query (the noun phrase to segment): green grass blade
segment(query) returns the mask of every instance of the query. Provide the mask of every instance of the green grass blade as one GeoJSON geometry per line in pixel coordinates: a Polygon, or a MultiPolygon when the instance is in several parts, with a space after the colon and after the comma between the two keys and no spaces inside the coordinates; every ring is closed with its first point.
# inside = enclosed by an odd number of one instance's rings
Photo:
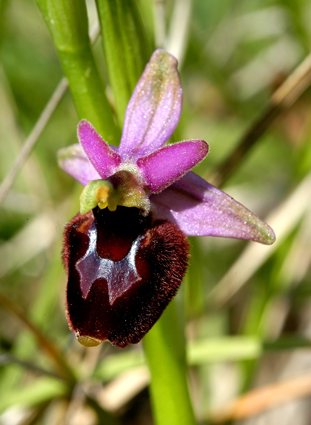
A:
{"type": "Polygon", "coordinates": [[[103,42],[110,82],[114,95],[116,111],[119,123],[122,127],[125,112],[128,102],[137,82],[140,77],[151,54],[147,41],[145,33],[135,1],[131,0],[96,0],[97,7],[100,20],[103,42]]]}

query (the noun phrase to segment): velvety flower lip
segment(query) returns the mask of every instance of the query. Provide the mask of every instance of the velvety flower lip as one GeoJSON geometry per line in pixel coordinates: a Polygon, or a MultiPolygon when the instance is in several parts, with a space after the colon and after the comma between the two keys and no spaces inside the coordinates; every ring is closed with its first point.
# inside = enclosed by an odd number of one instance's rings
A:
{"type": "Polygon", "coordinates": [[[93,180],[108,178],[119,170],[127,170],[134,173],[140,182],[150,195],[151,206],[156,217],[167,219],[177,224],[186,235],[227,237],[251,240],[266,244],[274,243],[275,235],[271,228],[246,208],[229,196],[189,171],[205,157],[208,152],[208,144],[201,140],[190,140],[162,147],[176,128],[182,110],[182,91],[178,72],[176,59],[163,50],[156,50],[150,60],[132,95],[126,111],[124,128],[119,149],[109,147],[88,121],[82,119],[78,128],[79,144],[61,150],[59,156],[59,165],[68,173],[84,185],[93,180]]]}
{"type": "Polygon", "coordinates": [[[186,236],[175,224],[167,222],[152,222],[151,216],[144,217],[137,208],[121,207],[112,212],[107,208],[103,209],[97,208],[83,215],[78,214],[67,224],[64,235],[63,261],[68,275],[67,292],[67,314],[69,325],[80,343],[87,346],[95,346],[106,340],[117,346],[122,347],[139,342],[158,319],[180,286],[187,267],[189,246],[186,236]]]}

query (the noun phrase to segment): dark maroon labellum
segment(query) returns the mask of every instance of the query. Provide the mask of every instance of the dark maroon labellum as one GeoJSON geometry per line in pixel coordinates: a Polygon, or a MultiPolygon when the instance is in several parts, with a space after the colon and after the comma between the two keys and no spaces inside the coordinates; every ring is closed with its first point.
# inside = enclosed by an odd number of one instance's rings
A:
{"type": "Polygon", "coordinates": [[[189,245],[185,235],[175,224],[164,221],[152,223],[151,215],[144,217],[138,208],[119,207],[114,212],[97,208],[84,215],[77,214],[65,228],[63,257],[68,276],[67,297],[67,313],[69,324],[82,344],[92,346],[106,340],[119,347],[124,347],[131,343],[138,343],[158,319],[178,289],[185,273],[189,255],[189,245]]]}

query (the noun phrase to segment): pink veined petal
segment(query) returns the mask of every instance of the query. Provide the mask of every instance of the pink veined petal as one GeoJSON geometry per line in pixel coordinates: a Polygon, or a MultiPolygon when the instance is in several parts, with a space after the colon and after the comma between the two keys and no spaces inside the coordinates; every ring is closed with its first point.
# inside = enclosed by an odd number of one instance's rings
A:
{"type": "Polygon", "coordinates": [[[109,146],[96,131],[92,125],[86,120],[82,120],[79,124],[78,129],[78,134],[79,140],[89,160],[97,171],[101,178],[104,179],[110,176],[116,172],[118,167],[121,162],[121,158],[119,154],[109,147],[109,146]]]}
{"type": "Polygon", "coordinates": [[[181,142],[163,147],[148,155],[138,159],[137,164],[141,172],[144,184],[148,187],[151,192],[156,193],[160,192],[177,180],[201,161],[208,154],[208,145],[205,141],[199,140],[190,140],[181,142]]]}
{"type": "Polygon", "coordinates": [[[78,181],[85,187],[91,180],[96,180],[101,178],[95,169],[89,161],[87,157],[80,144],[74,144],[74,145],[58,150],[58,163],[60,167],[67,173],[73,177],[78,181]]]}
{"type": "Polygon", "coordinates": [[[189,172],[178,181],[161,193],[156,195],[152,195],[150,199],[156,208],[155,218],[160,218],[169,220],[178,224],[182,231],[189,236],[211,236],[235,238],[256,241],[265,244],[272,244],[275,240],[275,236],[273,230],[264,222],[242,205],[226,194],[213,186],[192,172],[189,172]]]}
{"type": "Polygon", "coordinates": [[[145,70],[136,87],[130,100],[126,111],[123,132],[120,145],[119,152],[123,160],[129,160],[136,161],[139,157],[147,155],[162,146],[172,135],[179,121],[182,107],[182,90],[177,69],[177,61],[173,56],[162,50],[156,50],[153,54],[145,70]]]}

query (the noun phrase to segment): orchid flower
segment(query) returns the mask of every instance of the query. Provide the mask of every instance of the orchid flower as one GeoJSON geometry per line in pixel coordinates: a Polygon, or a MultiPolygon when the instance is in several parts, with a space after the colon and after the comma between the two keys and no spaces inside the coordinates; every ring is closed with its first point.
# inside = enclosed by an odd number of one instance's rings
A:
{"type": "Polygon", "coordinates": [[[269,244],[274,243],[275,237],[272,229],[246,208],[229,196],[190,171],[197,164],[204,159],[208,152],[208,144],[202,140],[190,140],[163,146],[172,135],[179,121],[182,107],[182,90],[177,69],[177,59],[162,50],[156,50],[152,56],[134,91],[127,108],[122,136],[119,148],[108,145],[88,121],[82,120],[78,127],[78,136],[80,143],[61,150],[59,154],[59,163],[61,168],[85,186],[80,198],[80,211],[65,228],[63,258],[68,277],[67,296],[67,315],[70,326],[81,344],[88,346],[97,345],[106,339],[120,347],[139,342],[155,323],[179,288],[187,268],[189,256],[189,244],[186,236],[213,236],[243,239],[269,244]]]}

